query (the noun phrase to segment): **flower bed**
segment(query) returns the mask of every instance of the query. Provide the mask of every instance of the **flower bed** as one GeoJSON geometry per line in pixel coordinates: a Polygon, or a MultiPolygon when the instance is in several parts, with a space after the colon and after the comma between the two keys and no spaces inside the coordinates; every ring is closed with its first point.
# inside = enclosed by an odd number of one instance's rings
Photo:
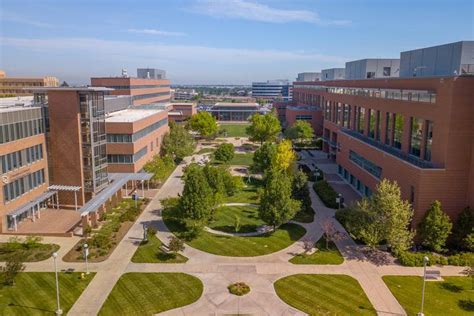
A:
{"type": "Polygon", "coordinates": [[[228,286],[228,289],[230,293],[234,295],[241,296],[248,294],[250,291],[250,287],[246,284],[243,282],[238,282],[228,286]]]}

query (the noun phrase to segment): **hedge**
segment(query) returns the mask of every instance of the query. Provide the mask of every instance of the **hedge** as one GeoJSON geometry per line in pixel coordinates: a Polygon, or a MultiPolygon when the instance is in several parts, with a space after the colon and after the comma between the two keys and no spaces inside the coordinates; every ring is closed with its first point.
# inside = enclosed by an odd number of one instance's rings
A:
{"type": "Polygon", "coordinates": [[[314,183],[313,188],[316,193],[320,198],[325,205],[325,206],[330,208],[337,209],[338,207],[338,203],[336,203],[336,199],[338,196],[337,192],[329,185],[327,181],[323,180],[321,180],[314,183]]]}
{"type": "Polygon", "coordinates": [[[430,252],[411,252],[407,251],[399,254],[397,257],[401,265],[405,266],[416,267],[423,267],[423,259],[426,255],[429,259],[428,265],[443,265],[466,266],[470,266],[474,259],[474,254],[465,252],[452,255],[448,256],[436,255],[430,252]]]}

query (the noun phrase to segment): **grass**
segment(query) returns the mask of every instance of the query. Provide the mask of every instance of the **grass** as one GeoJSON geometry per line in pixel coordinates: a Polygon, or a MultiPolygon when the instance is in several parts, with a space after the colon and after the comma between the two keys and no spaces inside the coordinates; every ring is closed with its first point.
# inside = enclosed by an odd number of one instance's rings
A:
{"type": "Polygon", "coordinates": [[[286,303],[310,315],[376,315],[375,311],[364,292],[357,281],[350,276],[342,275],[320,275],[298,274],[282,278],[276,281],[274,285],[277,295],[286,303]]]}
{"type": "Polygon", "coordinates": [[[255,178],[250,178],[249,182],[247,176],[243,178],[245,186],[242,190],[231,196],[224,197],[224,203],[246,203],[259,204],[259,198],[257,192],[258,188],[263,186],[263,181],[255,178]]]}
{"type": "MultiPolygon", "coordinates": [[[[185,241],[189,246],[212,254],[224,256],[245,257],[259,256],[269,254],[283,249],[289,246],[302,237],[306,231],[303,227],[295,224],[285,224],[271,234],[267,234],[251,237],[241,237],[225,236],[213,234],[203,231],[198,236],[193,239],[185,241]]],[[[185,239],[187,233],[184,227],[177,221],[172,218],[168,209],[163,212],[163,218],[168,228],[176,235],[181,238],[185,239]]]]}
{"type": "Polygon", "coordinates": [[[344,263],[344,259],[340,253],[336,246],[333,242],[328,242],[328,250],[326,247],[326,242],[323,236],[316,244],[317,251],[313,254],[309,255],[300,254],[295,256],[291,259],[289,261],[294,264],[312,264],[327,265],[331,264],[336,265],[344,263]]]}
{"type": "Polygon", "coordinates": [[[6,261],[9,258],[13,256],[20,256],[24,262],[35,262],[45,260],[50,258],[53,253],[58,251],[60,247],[56,244],[51,244],[35,243],[29,247],[26,243],[11,241],[13,242],[0,243],[0,262],[6,261]]]}
{"type": "MultiPolygon", "coordinates": [[[[452,316],[461,315],[474,315],[474,291],[472,287],[472,280],[468,277],[442,277],[446,281],[440,282],[426,282],[424,311],[425,315],[436,316],[448,315],[452,316]]],[[[417,276],[384,276],[383,279],[391,291],[407,313],[409,315],[415,315],[420,311],[422,284],[422,278],[417,276]]]]}
{"type": "Polygon", "coordinates": [[[155,314],[190,304],[199,299],[203,291],[203,284],[198,278],[184,273],[125,273],[119,280],[114,287],[101,309],[98,315],[150,315],[155,314]]]}
{"type": "MultiPolygon", "coordinates": [[[[0,307],[1,315],[53,315],[56,308],[56,298],[55,277],[54,273],[46,272],[22,272],[17,275],[14,286],[6,286],[0,287],[0,307]]],[[[95,274],[91,274],[84,279],[80,279],[80,273],[59,273],[60,302],[64,315],[68,312],[92,279],[95,274]]]]}
{"type": "Polygon", "coordinates": [[[166,253],[161,250],[160,247],[162,243],[156,236],[156,235],[148,233],[148,242],[139,246],[132,257],[131,261],[135,263],[183,263],[188,261],[188,258],[180,254],[179,253],[175,255],[170,253],[166,253]]]}
{"type": "Polygon", "coordinates": [[[208,226],[213,229],[226,232],[235,233],[235,218],[237,215],[240,219],[240,228],[239,233],[254,232],[256,231],[258,227],[265,224],[258,216],[258,211],[257,207],[247,206],[224,206],[217,209],[215,216],[215,220],[210,224],[208,226]]]}
{"type": "Polygon", "coordinates": [[[201,148],[196,154],[214,153],[216,150],[216,148],[201,148]]]}
{"type": "MultiPolygon", "coordinates": [[[[251,152],[249,153],[235,153],[233,159],[226,163],[228,165],[236,165],[249,166],[253,164],[253,155],[255,155],[251,152]]],[[[216,165],[219,164],[223,164],[223,163],[214,159],[214,156],[212,159],[212,164],[216,165]]]]}
{"type": "Polygon", "coordinates": [[[222,124],[221,122],[220,126],[219,126],[221,130],[225,129],[227,133],[227,137],[248,137],[247,133],[246,132],[246,128],[250,125],[248,124],[222,124]]]}

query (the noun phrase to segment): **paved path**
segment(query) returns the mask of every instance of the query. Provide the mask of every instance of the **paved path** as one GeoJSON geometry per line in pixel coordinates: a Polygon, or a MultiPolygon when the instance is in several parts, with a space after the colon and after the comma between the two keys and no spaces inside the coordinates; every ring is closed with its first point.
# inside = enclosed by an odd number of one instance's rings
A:
{"type": "MultiPolygon", "coordinates": [[[[282,277],[299,273],[332,274],[343,274],[352,276],[358,280],[379,315],[405,315],[404,311],[382,280],[382,275],[422,275],[422,268],[409,268],[396,265],[378,265],[368,260],[363,254],[363,247],[355,244],[344,229],[334,218],[334,210],[325,207],[311,188],[312,207],[316,210],[315,222],[301,224],[307,231],[306,235],[300,240],[287,248],[271,254],[257,257],[227,257],[210,254],[187,246],[182,253],[190,259],[186,264],[138,264],[129,262],[143,235],[142,224],[146,223],[157,228],[157,237],[164,242],[172,235],[162,221],[160,199],[177,195],[183,188],[181,177],[184,164],[177,167],[108,259],[103,262],[90,264],[90,270],[98,273],[70,310],[69,315],[96,315],[117,281],[124,272],[183,272],[197,276],[204,283],[204,293],[197,302],[181,308],[163,313],[165,315],[217,315],[243,313],[257,315],[303,315],[279,299],[274,290],[272,283],[282,277]],[[303,252],[302,239],[319,240],[323,234],[321,224],[328,219],[345,237],[335,243],[346,260],[342,265],[295,265],[288,262],[295,254],[303,252]],[[251,288],[251,293],[240,298],[229,294],[226,288],[228,284],[239,281],[247,282],[251,288]]],[[[27,271],[53,271],[52,259],[46,261],[27,264],[27,271]]],[[[64,253],[76,243],[78,239],[45,238],[44,242],[55,242],[61,244],[60,254],[64,253]]],[[[460,275],[463,267],[438,267],[442,275],[460,275]]],[[[78,271],[85,271],[84,263],[68,263],[60,261],[58,266],[62,269],[72,268],[78,271]]],[[[196,155],[196,161],[203,155],[196,155]]]]}

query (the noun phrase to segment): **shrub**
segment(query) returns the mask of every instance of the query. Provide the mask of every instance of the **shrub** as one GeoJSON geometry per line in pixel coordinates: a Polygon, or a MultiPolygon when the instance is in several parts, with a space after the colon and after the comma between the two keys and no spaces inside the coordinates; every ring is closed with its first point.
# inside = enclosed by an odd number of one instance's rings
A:
{"type": "Polygon", "coordinates": [[[250,291],[250,287],[246,284],[242,282],[238,282],[228,286],[228,289],[230,293],[234,295],[241,296],[248,294],[250,291]]]}
{"type": "Polygon", "coordinates": [[[451,265],[460,266],[471,266],[474,262],[474,254],[469,252],[462,252],[457,254],[449,256],[447,259],[449,264],[451,265]]]}
{"type": "Polygon", "coordinates": [[[397,257],[401,265],[405,266],[416,267],[423,267],[423,259],[426,255],[429,259],[428,266],[435,265],[443,265],[466,266],[470,266],[474,260],[474,253],[460,253],[446,257],[444,256],[434,254],[430,252],[414,252],[406,251],[404,252],[400,252],[397,257]]]}
{"type": "Polygon", "coordinates": [[[323,180],[315,182],[313,187],[315,191],[325,205],[327,207],[335,209],[338,208],[338,203],[336,203],[336,199],[338,196],[337,192],[329,185],[327,181],[323,180]]]}
{"type": "Polygon", "coordinates": [[[441,207],[441,203],[438,201],[434,201],[426,212],[425,216],[419,226],[419,231],[422,242],[423,245],[432,250],[438,252],[442,251],[445,245],[447,239],[451,231],[452,224],[448,215],[444,213],[441,207]]]}
{"type": "Polygon", "coordinates": [[[224,143],[220,145],[219,145],[216,150],[214,154],[215,159],[224,162],[229,162],[234,156],[234,145],[230,143],[224,143]]]}
{"type": "Polygon", "coordinates": [[[42,237],[36,236],[28,236],[25,238],[25,242],[23,243],[23,247],[27,249],[32,249],[40,247],[40,242],[43,240],[42,237]]]}
{"type": "Polygon", "coordinates": [[[449,245],[451,248],[463,250],[469,250],[468,243],[466,243],[466,237],[474,231],[474,214],[473,210],[468,207],[466,207],[459,215],[456,222],[453,224],[452,234],[449,239],[449,245]]]}
{"type": "Polygon", "coordinates": [[[21,257],[22,256],[16,255],[12,256],[10,256],[5,263],[5,266],[0,267],[0,274],[2,278],[3,283],[6,285],[14,285],[14,280],[17,274],[25,269],[25,266],[21,257]]]}
{"type": "Polygon", "coordinates": [[[147,234],[150,235],[156,235],[157,231],[158,230],[154,227],[151,226],[147,227],[147,234]]]}

